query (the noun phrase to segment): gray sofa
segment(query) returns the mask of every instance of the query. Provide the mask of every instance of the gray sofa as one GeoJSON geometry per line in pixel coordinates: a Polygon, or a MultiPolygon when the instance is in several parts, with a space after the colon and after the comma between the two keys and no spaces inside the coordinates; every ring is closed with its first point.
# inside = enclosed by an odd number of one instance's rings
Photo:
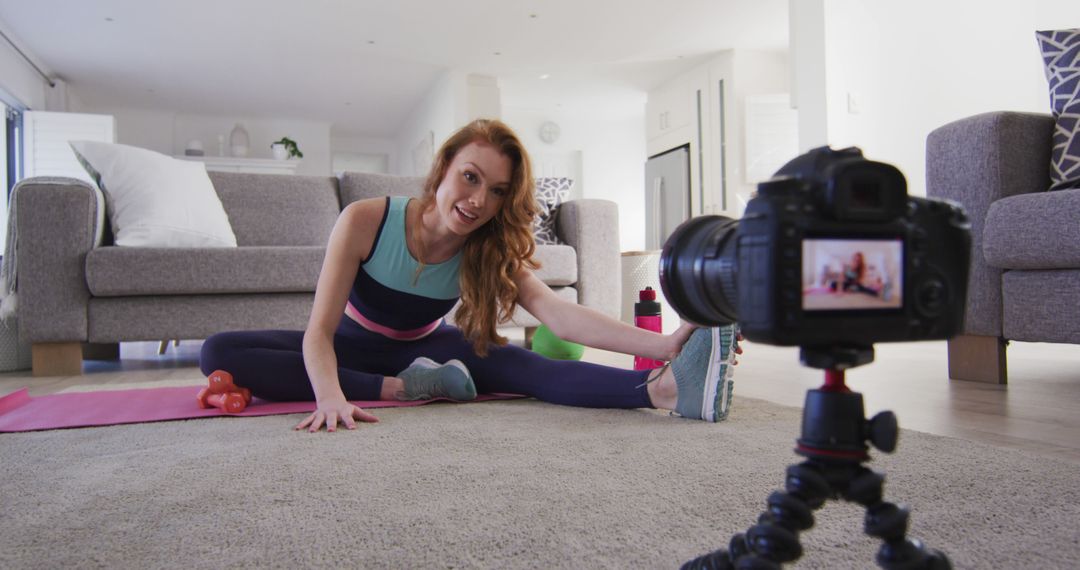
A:
{"type": "Polygon", "coordinates": [[[949,378],[1006,384],[1006,346],[1008,340],[1080,344],[1080,189],[1048,192],[1051,138],[1056,121],[1048,115],[994,111],[953,122],[934,130],[927,138],[927,193],[931,196],[948,198],[963,203],[972,221],[973,249],[964,335],[949,341],[949,378]]]}
{"type": "MultiPolygon", "coordinates": [[[[97,237],[98,202],[95,188],[73,179],[27,179],[15,188],[18,289],[17,319],[20,338],[32,343],[33,375],[71,375],[81,373],[82,358],[119,357],[119,342],[170,339],[202,339],[221,331],[277,328],[302,330],[306,325],[328,235],[342,207],[358,199],[388,195],[419,195],[421,179],[348,172],[340,178],[211,172],[210,176],[239,242],[236,248],[202,249],[131,248],[113,246],[107,226],[102,240],[97,237]]],[[[543,264],[537,275],[560,296],[618,317],[620,284],[617,207],[612,201],[575,199],[559,206],[555,231],[567,245],[538,245],[536,259],[543,264]]],[[[538,321],[521,309],[506,326],[536,327],[538,321]]]]}

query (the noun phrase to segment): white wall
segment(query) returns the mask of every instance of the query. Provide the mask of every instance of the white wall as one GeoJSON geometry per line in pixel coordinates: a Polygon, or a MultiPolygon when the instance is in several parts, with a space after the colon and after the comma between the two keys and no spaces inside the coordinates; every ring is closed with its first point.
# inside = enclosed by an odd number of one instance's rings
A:
{"type": "Polygon", "coordinates": [[[433,152],[457,128],[464,124],[463,118],[467,113],[467,103],[465,95],[467,91],[466,74],[455,71],[449,71],[441,76],[429,90],[424,99],[410,115],[408,122],[401,130],[396,140],[397,154],[399,158],[397,174],[419,176],[427,173],[418,171],[414,157],[424,141],[430,142],[433,152]]]}
{"type": "Polygon", "coordinates": [[[501,99],[496,81],[492,77],[452,70],[443,74],[429,90],[425,98],[413,111],[396,140],[398,159],[397,174],[418,176],[427,174],[427,168],[417,170],[414,156],[425,140],[430,141],[432,151],[436,151],[451,134],[475,118],[489,118],[498,119],[502,117],[501,99]]]}
{"type": "Polygon", "coordinates": [[[16,109],[63,112],[85,112],[81,107],[81,100],[64,80],[56,77],[33,52],[28,49],[4,24],[0,22],[0,28],[34,63],[45,74],[52,76],[52,85],[21,55],[6,41],[0,40],[0,101],[16,109]]]}
{"type": "MultiPolygon", "coordinates": [[[[0,111],[6,112],[7,105],[19,109],[55,110],[59,111],[67,109],[49,109],[45,102],[50,89],[45,79],[20,55],[5,41],[0,40],[0,111]]],[[[4,172],[0,176],[4,191],[0,199],[0,255],[5,251],[7,240],[8,203],[7,196],[6,159],[0,159],[0,166],[4,172]]],[[[13,34],[0,22],[0,27],[9,38],[14,38],[13,34]]],[[[6,137],[0,137],[5,139],[0,145],[0,149],[6,156],[6,137]]],[[[36,60],[35,56],[20,45],[20,49],[36,60]]]]}
{"type": "Polygon", "coordinates": [[[641,113],[620,119],[592,119],[578,115],[567,115],[527,108],[514,107],[510,101],[503,101],[503,119],[517,134],[530,153],[581,151],[583,177],[581,184],[584,198],[610,200],[616,202],[619,210],[620,250],[644,250],[644,165],[646,158],[646,141],[643,93],[642,95],[641,113]],[[561,126],[561,134],[556,143],[550,145],[539,140],[539,127],[545,120],[552,120],[561,126]]]}
{"type": "Polygon", "coordinates": [[[117,143],[148,149],[168,155],[179,154],[184,150],[182,146],[178,153],[173,147],[173,136],[175,113],[140,109],[125,109],[101,109],[85,110],[88,112],[112,115],[116,118],[117,136],[117,143]]]}
{"type": "Polygon", "coordinates": [[[478,118],[492,118],[497,119],[502,117],[502,101],[501,92],[495,77],[475,74],[469,74],[466,78],[466,113],[465,122],[478,118]]]}
{"type": "Polygon", "coordinates": [[[341,154],[356,154],[371,157],[380,155],[386,157],[387,173],[399,173],[399,158],[396,140],[383,138],[336,134],[331,133],[330,147],[333,155],[341,154]]]}
{"type": "Polygon", "coordinates": [[[741,50],[725,50],[711,56],[704,62],[676,76],[649,94],[663,105],[669,100],[672,88],[680,95],[689,121],[653,137],[646,146],[648,154],[653,155],[689,143],[692,212],[739,217],[760,181],[748,179],[745,169],[747,138],[746,118],[748,97],[768,95],[788,95],[790,91],[790,71],[787,54],[779,51],[741,50]],[[699,127],[702,139],[698,148],[699,127]]]}
{"type": "Polygon", "coordinates": [[[200,140],[207,156],[219,156],[218,134],[225,136],[225,156],[230,156],[229,135],[236,124],[240,122],[249,133],[249,158],[272,158],[270,143],[286,136],[296,141],[304,156],[295,173],[303,175],[329,176],[331,172],[331,148],[330,123],[292,119],[259,118],[181,114],[168,111],[127,108],[90,108],[83,112],[114,115],[117,122],[117,142],[148,149],[168,155],[182,155],[190,140],[200,140]]]}
{"type": "MultiPolygon", "coordinates": [[[[725,155],[729,201],[736,200],[736,204],[728,203],[728,211],[737,212],[740,216],[746,203],[756,190],[758,181],[748,181],[745,171],[745,157],[747,136],[746,123],[746,100],[748,96],[785,94],[790,92],[790,73],[786,53],[736,50],[733,54],[733,79],[725,82],[725,129],[727,141],[725,155]]],[[[719,148],[718,141],[713,148],[719,148]]]]}
{"type": "Polygon", "coordinates": [[[861,0],[825,0],[824,28],[826,51],[824,75],[826,79],[828,143],[835,147],[858,145],[868,157],[897,165],[908,178],[909,190],[914,195],[925,195],[925,140],[930,131],[952,120],[992,110],[1049,112],[1047,85],[1034,33],[1038,30],[1066,28],[1080,25],[1080,3],[1073,0],[1036,0],[1017,2],[974,0],[885,2],[861,0]],[[853,96],[857,109],[849,110],[849,94],[853,96]]]}
{"type": "Polygon", "coordinates": [[[798,110],[799,130],[799,149],[803,152],[828,143],[826,101],[825,20],[825,0],[789,0],[789,48],[791,64],[791,90],[793,105],[798,110]]]}
{"type": "MultiPolygon", "coordinates": [[[[49,88],[46,82],[20,54],[5,41],[0,38],[0,87],[7,95],[5,104],[39,110],[46,110],[46,92],[49,88]]],[[[4,24],[0,23],[0,27],[8,37],[18,41],[4,24]]],[[[29,53],[21,44],[20,48],[25,53],[29,53]]],[[[41,67],[32,53],[30,55],[35,61],[41,67]]]]}
{"type": "Polygon", "coordinates": [[[200,140],[207,155],[218,156],[218,136],[224,136],[226,156],[229,154],[229,137],[235,125],[241,124],[250,136],[248,158],[272,158],[270,146],[272,142],[287,137],[297,142],[298,147],[304,155],[295,172],[300,175],[328,176],[331,172],[330,123],[293,119],[226,117],[178,114],[174,121],[173,140],[174,154],[182,154],[190,140],[200,140]]]}

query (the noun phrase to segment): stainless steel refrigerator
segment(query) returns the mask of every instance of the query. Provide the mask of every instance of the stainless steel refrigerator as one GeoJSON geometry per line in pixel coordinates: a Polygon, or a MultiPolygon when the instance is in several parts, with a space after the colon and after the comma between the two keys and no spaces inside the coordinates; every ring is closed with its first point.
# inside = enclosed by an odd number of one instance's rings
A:
{"type": "Polygon", "coordinates": [[[666,240],[678,225],[690,217],[691,200],[690,193],[690,157],[688,147],[682,146],[649,158],[645,167],[646,249],[652,250],[661,249],[666,240]]]}

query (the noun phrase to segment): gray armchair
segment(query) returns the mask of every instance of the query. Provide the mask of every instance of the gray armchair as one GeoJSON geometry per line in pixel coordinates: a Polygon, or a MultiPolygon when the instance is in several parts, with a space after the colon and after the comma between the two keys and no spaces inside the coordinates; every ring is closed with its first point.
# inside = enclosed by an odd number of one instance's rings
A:
{"type": "Polygon", "coordinates": [[[963,335],[949,341],[949,378],[1005,384],[1007,380],[1006,347],[1009,340],[1080,344],[1080,189],[1048,192],[1051,139],[1055,121],[1048,115],[1008,112],[993,112],[962,119],[936,129],[927,138],[927,195],[951,199],[964,205],[972,221],[973,239],[972,263],[963,335]]]}

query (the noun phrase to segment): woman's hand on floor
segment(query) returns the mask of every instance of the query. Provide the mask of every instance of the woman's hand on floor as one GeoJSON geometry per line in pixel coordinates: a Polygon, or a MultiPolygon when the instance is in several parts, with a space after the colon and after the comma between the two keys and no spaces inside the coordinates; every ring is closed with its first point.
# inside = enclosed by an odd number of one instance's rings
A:
{"type": "Polygon", "coordinates": [[[339,421],[344,424],[347,429],[353,430],[357,428],[356,420],[367,422],[379,422],[378,418],[343,399],[318,402],[316,411],[295,426],[294,430],[300,430],[306,428],[312,433],[319,431],[325,425],[328,432],[336,431],[339,421]]]}

